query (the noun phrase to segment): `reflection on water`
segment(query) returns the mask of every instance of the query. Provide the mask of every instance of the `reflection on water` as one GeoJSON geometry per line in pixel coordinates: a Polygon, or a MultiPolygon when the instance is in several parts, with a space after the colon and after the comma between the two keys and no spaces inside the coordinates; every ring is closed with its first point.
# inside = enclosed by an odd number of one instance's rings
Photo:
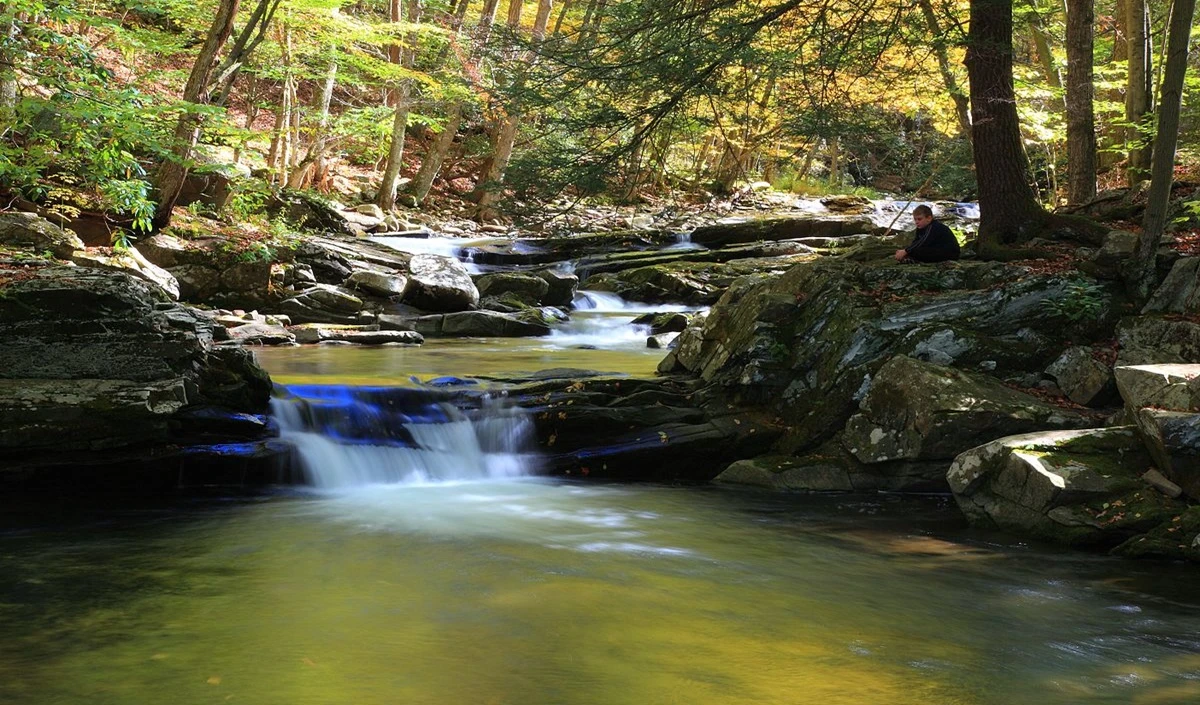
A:
{"type": "Polygon", "coordinates": [[[1196,571],[958,542],[952,511],[921,501],[814,500],[675,488],[588,486],[529,480],[366,490],[99,515],[31,509],[18,532],[0,533],[0,703],[328,703],[697,704],[828,703],[836,705],[1187,703],[1200,701],[1200,608],[1176,600],[1195,586],[1196,571]]]}

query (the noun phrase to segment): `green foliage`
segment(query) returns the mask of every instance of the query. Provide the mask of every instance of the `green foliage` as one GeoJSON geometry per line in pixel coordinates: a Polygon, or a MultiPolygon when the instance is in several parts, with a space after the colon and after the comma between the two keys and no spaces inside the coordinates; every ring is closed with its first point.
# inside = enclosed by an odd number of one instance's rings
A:
{"type": "Polygon", "coordinates": [[[1076,278],[1067,282],[1062,298],[1043,300],[1042,307],[1046,313],[1066,322],[1078,323],[1098,320],[1103,314],[1108,304],[1109,298],[1102,286],[1094,281],[1082,278],[1076,278]]]}

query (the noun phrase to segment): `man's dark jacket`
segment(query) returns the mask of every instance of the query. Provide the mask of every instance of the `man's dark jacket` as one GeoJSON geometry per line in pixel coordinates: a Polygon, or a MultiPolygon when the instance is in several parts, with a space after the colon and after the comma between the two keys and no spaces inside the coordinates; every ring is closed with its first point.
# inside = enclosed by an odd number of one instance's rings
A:
{"type": "Polygon", "coordinates": [[[950,229],[941,222],[934,220],[928,226],[916,230],[913,241],[905,250],[909,258],[923,262],[938,262],[950,260],[957,260],[960,256],[960,247],[956,238],[950,229]]]}

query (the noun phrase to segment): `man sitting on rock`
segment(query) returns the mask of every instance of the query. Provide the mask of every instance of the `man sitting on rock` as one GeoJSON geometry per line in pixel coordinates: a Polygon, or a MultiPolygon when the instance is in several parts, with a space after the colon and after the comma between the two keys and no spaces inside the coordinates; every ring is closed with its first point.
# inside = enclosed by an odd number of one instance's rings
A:
{"type": "Polygon", "coordinates": [[[895,254],[896,261],[929,263],[956,260],[960,258],[960,247],[955,236],[947,226],[933,219],[932,209],[926,205],[919,205],[914,209],[913,214],[916,229],[912,243],[906,248],[897,250],[895,254]]]}

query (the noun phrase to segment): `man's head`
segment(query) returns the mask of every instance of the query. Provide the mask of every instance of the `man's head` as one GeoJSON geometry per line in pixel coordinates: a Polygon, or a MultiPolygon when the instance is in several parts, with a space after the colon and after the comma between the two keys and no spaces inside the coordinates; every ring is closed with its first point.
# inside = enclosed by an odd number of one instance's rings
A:
{"type": "Polygon", "coordinates": [[[917,206],[913,211],[913,218],[915,223],[918,228],[922,228],[928,225],[933,219],[932,211],[930,207],[922,204],[917,206]]]}

